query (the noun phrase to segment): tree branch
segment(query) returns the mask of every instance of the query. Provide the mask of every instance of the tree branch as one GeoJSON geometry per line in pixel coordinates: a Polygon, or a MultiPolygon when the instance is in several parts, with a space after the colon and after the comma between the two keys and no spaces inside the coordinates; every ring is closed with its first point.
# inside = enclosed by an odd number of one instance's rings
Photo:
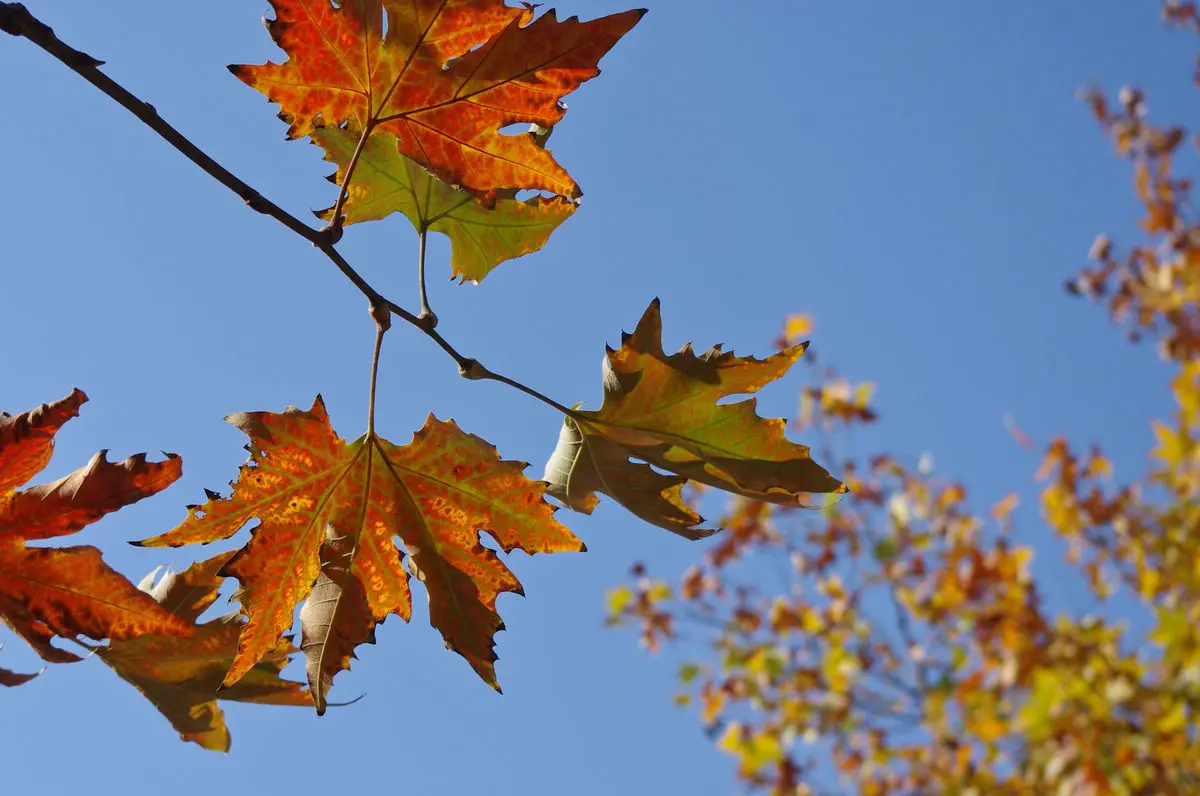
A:
{"type": "MultiPolygon", "coordinates": [[[[323,229],[314,229],[270,200],[221,165],[164,120],[150,103],[141,100],[100,70],[104,62],[71,47],[60,40],[51,28],[32,15],[23,4],[16,2],[0,2],[0,30],[25,39],[44,50],[122,106],[200,168],[240,197],[251,209],[273,218],[320,250],[369,301],[374,316],[379,308],[385,308],[432,339],[455,361],[462,376],[470,380],[491,380],[505,384],[534,398],[568,416],[575,417],[576,413],[537,391],[508,377],[490,371],[475,359],[462,355],[434,329],[429,319],[412,313],[381,295],[352,267],[334,246],[342,234],[338,217],[348,189],[349,172],[340,189],[332,223],[323,229]]],[[[365,139],[364,134],[356,151],[356,156],[361,152],[365,139]]]]}

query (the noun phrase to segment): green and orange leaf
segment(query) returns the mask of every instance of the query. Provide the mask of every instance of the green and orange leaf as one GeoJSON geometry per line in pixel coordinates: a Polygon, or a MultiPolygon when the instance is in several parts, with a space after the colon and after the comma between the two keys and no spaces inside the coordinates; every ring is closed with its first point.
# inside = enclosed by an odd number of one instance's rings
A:
{"type": "MultiPolygon", "coordinates": [[[[189,639],[155,634],[110,643],[96,652],[121,678],[133,685],[170,721],[182,739],[211,750],[228,751],[231,739],[218,700],[303,707],[313,703],[305,684],[282,679],[281,672],[294,648],[285,637],[235,685],[222,689],[222,682],[234,656],[244,619],[236,615],[216,618],[197,626],[189,639]]],[[[192,624],[215,601],[223,578],[218,573],[233,554],[225,553],[195,564],[180,573],[168,572],[154,585],[154,572],[139,587],[178,618],[192,624]]]]}
{"type": "MultiPolygon", "coordinates": [[[[428,230],[445,234],[451,241],[451,276],[478,283],[500,263],[541,249],[555,229],[575,211],[578,204],[562,197],[535,196],[526,200],[517,200],[514,191],[500,191],[490,207],[469,193],[442,182],[411,159],[400,154],[395,136],[378,132],[368,139],[360,154],[343,211],[344,224],[381,219],[394,212],[405,214],[418,231],[428,230]]],[[[312,131],[310,138],[326,151],[326,159],[339,167],[331,180],[341,185],[357,145],[357,136],[337,127],[312,131]]],[[[317,214],[323,220],[332,220],[332,207],[317,214]]]]}
{"type": "Polygon", "coordinates": [[[523,476],[524,463],[500,460],[491,444],[431,415],[410,444],[401,447],[369,434],[350,444],[337,437],[319,396],[310,409],[237,414],[227,419],[250,436],[250,460],[243,466],[230,499],[213,495],[174,530],[141,543],[153,546],[211,542],[229,537],[254,518],[251,540],[222,569],[242,583],[236,595],[249,618],[224,685],[232,685],[277,644],[278,636],[291,625],[295,606],[308,597],[304,640],[314,701],[320,712],[333,674],[348,666],[352,646],[370,640],[373,624],[394,613],[407,621],[412,612],[409,585],[394,538],[399,536],[410,557],[409,568],[425,584],[430,602],[430,619],[452,650],[459,652],[485,681],[496,688],[493,634],[504,627],[494,607],[501,592],[520,592],[520,583],[493,551],[480,544],[479,531],[487,531],[505,552],[520,548],[528,553],[583,550],[583,544],[553,517],[554,509],[543,498],[544,486],[523,476]]]}
{"type": "Polygon", "coordinates": [[[645,13],[633,10],[584,23],[572,18],[560,22],[552,10],[532,21],[532,6],[510,8],[501,0],[349,0],[335,6],[328,0],[271,0],[276,17],[267,24],[274,41],[289,55],[283,64],[231,66],[232,73],[279,105],[292,139],[304,136],[323,126],[393,134],[400,153],[414,159],[444,181],[482,196],[503,188],[544,190],[574,199],[580,188],[549,153],[528,137],[501,135],[501,128],[522,121],[552,128],[563,116],[562,98],[599,73],[597,62],[645,13]]]}
{"type": "Polygon", "coordinates": [[[69,662],[79,658],[50,644],[55,637],[73,638],[82,635],[97,639],[125,639],[149,633],[187,635],[191,626],[168,613],[102,560],[100,551],[93,547],[29,548],[25,542],[72,534],[109,513],[163,490],[181,476],[181,458],[170,453],[164,462],[148,462],[141,453],[118,463],[107,461],[104,450],[96,454],[86,466],[54,482],[21,490],[16,489],[43,469],[49,460],[55,433],[87,398],[78,389],[64,399],[16,417],[0,416],[0,608],[0,619],[28,642],[46,661],[69,662]]]}
{"type": "Polygon", "coordinates": [[[576,510],[589,513],[597,503],[596,492],[607,494],[647,521],[692,539],[708,535],[713,531],[695,527],[703,520],[681,500],[681,487],[688,479],[747,497],[788,506],[803,505],[807,495],[845,492],[845,486],[812,460],[807,447],[790,442],[784,435],[784,420],[759,418],[753,399],[719,405],[716,401],[734,395],[753,393],[782,376],[803,353],[805,345],[794,345],[764,360],[734,355],[717,347],[697,356],[688,345],[668,356],[662,349],[659,304],[656,298],[618,350],[609,349],[604,365],[604,403],[599,411],[577,410],[565,421],[556,450],[548,461],[545,476],[549,493],[576,510]]]}

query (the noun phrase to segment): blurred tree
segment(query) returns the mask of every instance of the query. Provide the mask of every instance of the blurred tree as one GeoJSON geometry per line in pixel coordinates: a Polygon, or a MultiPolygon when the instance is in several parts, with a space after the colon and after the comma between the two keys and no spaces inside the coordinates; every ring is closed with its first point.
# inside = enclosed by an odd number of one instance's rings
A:
{"type": "MultiPolygon", "coordinates": [[[[672,586],[635,564],[632,581],[609,592],[609,622],[639,628],[642,642],[651,652],[682,637],[704,639],[699,658],[680,667],[680,704],[698,703],[701,719],[719,748],[739,759],[739,777],[759,791],[785,795],[851,791],[862,794],[1200,794],[1200,744],[1195,727],[1200,696],[1200,363],[1200,228],[1188,199],[1193,184],[1176,170],[1176,154],[1191,139],[1181,127],[1149,124],[1143,92],[1127,87],[1114,100],[1093,89],[1084,98],[1121,156],[1132,162],[1146,240],[1122,252],[1104,235],[1092,245],[1091,264],[1066,286],[1069,292],[1101,301],[1134,341],[1154,341],[1173,376],[1175,416],[1155,423],[1151,471],[1141,480],[1117,484],[1104,453],[1058,438],[1046,446],[1040,470],[1042,518],[1066,543],[1068,565],[1079,570],[1095,598],[1084,617],[1049,614],[1030,566],[1034,551],[1013,541],[1010,516],[1018,500],[1013,492],[984,514],[969,509],[964,486],[889,454],[848,456],[847,435],[854,427],[877,422],[869,384],[855,385],[809,358],[809,378],[794,427],[820,439],[824,460],[850,486],[850,494],[819,511],[796,511],[738,498],[730,503],[714,546],[672,586]],[[782,574],[772,589],[749,574],[751,561],[767,561],[782,574]],[[1125,620],[1134,601],[1149,619],[1135,629],[1125,620]],[[1120,607],[1109,599],[1118,588],[1124,596],[1120,607]]],[[[1200,20],[1194,3],[1166,2],[1167,23],[1200,35],[1200,20]]],[[[788,319],[779,344],[793,343],[812,328],[807,315],[788,319]]],[[[1018,443],[1034,445],[1015,428],[1018,443]]]]}

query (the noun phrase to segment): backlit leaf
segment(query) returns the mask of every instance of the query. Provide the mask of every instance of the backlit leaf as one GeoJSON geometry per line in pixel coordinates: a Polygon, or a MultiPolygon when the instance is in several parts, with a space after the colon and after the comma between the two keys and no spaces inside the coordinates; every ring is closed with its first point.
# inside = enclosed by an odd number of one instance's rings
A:
{"type": "Polygon", "coordinates": [[[249,618],[224,685],[238,682],[291,625],[294,606],[312,595],[304,635],[318,712],[333,673],[348,664],[348,648],[369,638],[364,614],[368,606],[372,623],[394,613],[407,621],[411,614],[411,595],[394,537],[400,537],[409,555],[409,569],[425,584],[430,602],[430,618],[450,649],[459,652],[485,681],[497,689],[493,634],[504,627],[494,607],[499,593],[522,591],[519,582],[493,551],[480,544],[479,530],[488,531],[506,553],[518,548],[530,553],[584,550],[582,543],[553,517],[554,509],[543,500],[543,485],[523,477],[524,463],[500,460],[491,444],[431,415],[410,444],[401,447],[371,435],[348,444],[336,436],[319,396],[309,411],[290,408],[281,413],[256,412],[233,415],[227,420],[250,436],[250,460],[242,468],[230,499],[213,495],[174,530],[141,543],[155,546],[210,542],[230,537],[253,518],[259,520],[248,543],[221,570],[242,582],[236,595],[249,618]],[[318,608],[317,604],[350,598],[354,605],[318,608]],[[337,594],[322,575],[341,588],[337,594]]]}
{"type": "MultiPolygon", "coordinates": [[[[313,700],[303,684],[282,679],[280,674],[294,648],[284,638],[236,684],[224,689],[221,684],[235,654],[244,619],[236,614],[213,619],[198,626],[189,639],[162,635],[145,635],[123,641],[114,641],[97,650],[97,655],[147,698],[170,721],[182,739],[216,751],[229,751],[230,737],[218,700],[309,707],[313,700]]],[[[223,578],[218,574],[233,554],[225,553],[195,564],[179,574],[168,573],[155,586],[152,572],[142,586],[157,602],[184,621],[193,622],[215,601],[223,578]]]]}
{"type": "Polygon", "coordinates": [[[292,139],[310,134],[317,128],[347,125],[355,134],[365,128],[394,135],[400,152],[425,166],[444,181],[481,195],[504,187],[544,190],[574,199],[580,189],[551,155],[528,136],[501,135],[500,128],[521,121],[553,128],[566,110],[559,100],[598,73],[597,62],[645,13],[633,10],[585,23],[572,18],[560,22],[552,10],[531,22],[532,6],[513,8],[498,0],[349,0],[336,6],[328,0],[272,0],[276,18],[266,23],[273,39],[289,56],[285,63],[230,67],[234,74],[281,106],[292,139]]]}
{"type": "Polygon", "coordinates": [[[74,389],[70,395],[53,403],[40,406],[32,411],[16,417],[0,411],[0,494],[25,484],[46,467],[52,455],[54,435],[67,421],[79,415],[79,407],[88,400],[82,390],[74,389]]]}
{"type": "Polygon", "coordinates": [[[694,540],[714,532],[695,527],[703,520],[682,502],[680,487],[689,479],[747,497],[790,506],[803,505],[807,494],[845,492],[845,487],[809,457],[808,448],[791,442],[784,437],[784,421],[763,419],[756,414],[754,398],[720,405],[717,401],[728,396],[752,393],[782,376],[804,351],[804,345],[793,346],[764,360],[734,355],[717,347],[697,356],[688,345],[668,356],[662,348],[658,299],[649,306],[633,333],[624,335],[621,349],[609,349],[604,364],[604,403],[599,411],[578,410],[564,424],[556,450],[548,461],[545,476],[549,493],[574,509],[589,514],[597,503],[596,492],[607,494],[647,521],[694,540]]]}
{"type": "Polygon", "coordinates": [[[100,551],[93,547],[31,548],[24,543],[72,534],[109,513],[163,490],[181,476],[182,461],[172,453],[162,462],[148,462],[141,453],[118,463],[107,461],[104,450],[96,454],[86,466],[54,482],[21,490],[14,489],[38,473],[49,462],[54,433],[75,414],[87,397],[77,389],[67,398],[16,417],[0,416],[0,580],[0,618],[49,662],[71,662],[79,658],[50,644],[53,637],[130,638],[148,633],[188,634],[191,626],[168,613],[102,560],[100,551]]]}
{"type": "MultiPolygon", "coordinates": [[[[470,194],[446,184],[411,159],[399,153],[396,137],[387,133],[376,133],[367,140],[358,161],[343,213],[346,224],[381,219],[395,211],[406,215],[418,231],[427,229],[447,235],[451,242],[451,276],[479,283],[498,263],[541,249],[553,231],[574,212],[578,205],[562,197],[535,196],[527,200],[512,199],[513,191],[502,192],[490,208],[470,194]]],[[[340,184],[357,145],[358,136],[336,127],[314,130],[310,137],[326,151],[326,159],[339,167],[332,180],[340,184]]],[[[332,220],[332,207],[317,214],[321,219],[332,220]]]]}

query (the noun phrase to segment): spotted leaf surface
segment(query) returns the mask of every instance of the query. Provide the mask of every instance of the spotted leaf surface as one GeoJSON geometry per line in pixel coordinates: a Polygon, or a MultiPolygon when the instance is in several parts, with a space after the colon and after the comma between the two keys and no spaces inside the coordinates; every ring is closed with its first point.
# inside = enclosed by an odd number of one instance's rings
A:
{"type": "Polygon", "coordinates": [[[337,437],[319,396],[310,410],[243,413],[228,419],[251,437],[249,461],[243,467],[229,499],[213,495],[204,505],[192,508],[181,526],[141,544],[166,546],[227,539],[254,518],[251,540],[221,570],[242,583],[237,593],[248,619],[224,685],[233,685],[278,643],[278,636],[291,625],[295,605],[306,598],[304,640],[315,701],[320,710],[333,675],[347,666],[353,645],[370,640],[373,624],[394,613],[406,620],[411,616],[411,594],[394,537],[400,537],[410,557],[410,567],[428,589],[431,622],[442,634],[448,647],[460,653],[486,682],[495,687],[493,634],[503,626],[494,606],[500,592],[520,592],[520,584],[494,551],[480,544],[479,531],[487,531],[505,552],[518,548],[529,553],[582,550],[584,545],[553,517],[554,509],[543,499],[544,485],[523,476],[524,463],[501,460],[492,445],[431,415],[409,445],[398,446],[372,435],[348,444],[337,437]]]}

